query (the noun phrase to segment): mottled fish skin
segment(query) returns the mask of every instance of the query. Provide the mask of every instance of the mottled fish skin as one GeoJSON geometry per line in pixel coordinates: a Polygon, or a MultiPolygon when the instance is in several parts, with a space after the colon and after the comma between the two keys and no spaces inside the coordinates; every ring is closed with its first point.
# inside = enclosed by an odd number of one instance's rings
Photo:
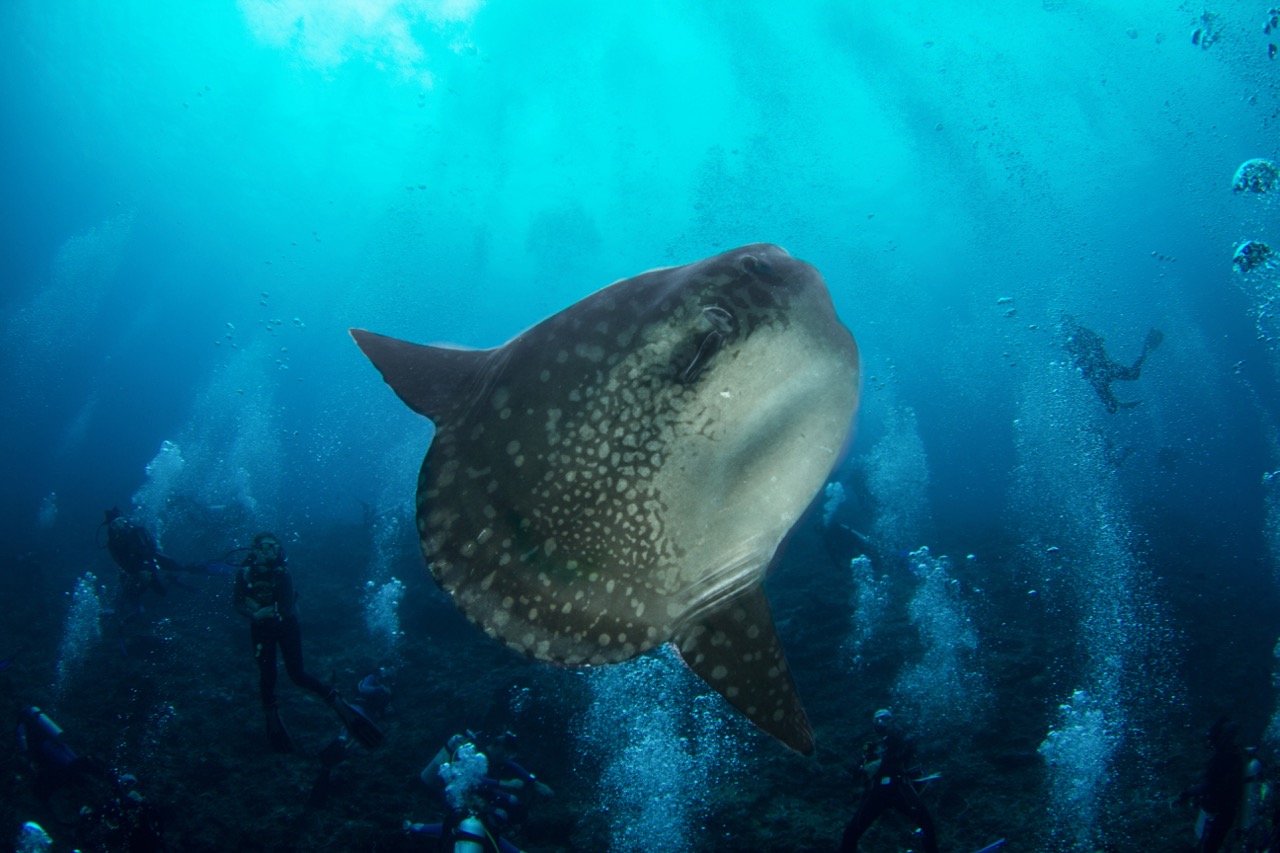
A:
{"type": "Polygon", "coordinates": [[[417,521],[424,556],[437,580],[473,622],[514,649],[545,661],[571,665],[615,663],[672,640],[693,669],[758,724],[804,753],[812,750],[812,739],[759,585],[782,541],[827,478],[847,443],[858,400],[858,353],[852,337],[836,317],[825,284],[815,269],[774,246],[759,243],[680,267],[655,270],[606,286],[494,350],[470,351],[420,346],[353,329],[353,337],[404,401],[436,422],[436,433],[419,474],[417,521]]]}

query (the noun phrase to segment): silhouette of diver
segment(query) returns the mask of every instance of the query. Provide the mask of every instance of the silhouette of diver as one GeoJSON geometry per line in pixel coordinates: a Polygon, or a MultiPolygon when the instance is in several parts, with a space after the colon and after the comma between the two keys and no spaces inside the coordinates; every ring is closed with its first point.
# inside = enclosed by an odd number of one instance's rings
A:
{"type": "Polygon", "coordinates": [[[1094,389],[1110,413],[1116,413],[1119,409],[1136,407],[1141,401],[1120,402],[1110,386],[1115,380],[1132,381],[1139,379],[1142,366],[1148,355],[1160,345],[1164,337],[1162,332],[1154,328],[1149,331],[1141,354],[1132,366],[1126,366],[1114,361],[1107,355],[1102,336],[1082,325],[1073,316],[1065,315],[1061,325],[1065,336],[1065,347],[1073,362],[1094,389]]]}

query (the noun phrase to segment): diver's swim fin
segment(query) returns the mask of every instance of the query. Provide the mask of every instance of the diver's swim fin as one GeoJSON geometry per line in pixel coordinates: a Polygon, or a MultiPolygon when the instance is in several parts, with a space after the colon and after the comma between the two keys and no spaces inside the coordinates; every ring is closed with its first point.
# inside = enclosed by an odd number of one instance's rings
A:
{"type": "Polygon", "coordinates": [[[383,744],[384,734],[374,722],[359,708],[345,701],[335,688],[326,699],[353,738],[363,746],[369,749],[374,749],[383,744]]]}
{"type": "Polygon", "coordinates": [[[295,751],[294,744],[279,715],[278,708],[275,704],[265,707],[266,726],[268,737],[272,750],[278,753],[291,753],[295,751]]]}

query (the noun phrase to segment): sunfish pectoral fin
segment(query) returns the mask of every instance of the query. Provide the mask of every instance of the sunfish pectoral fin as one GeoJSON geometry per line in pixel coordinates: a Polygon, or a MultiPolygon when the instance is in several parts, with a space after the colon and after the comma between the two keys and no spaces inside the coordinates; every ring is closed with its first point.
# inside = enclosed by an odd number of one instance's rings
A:
{"type": "Polygon", "coordinates": [[[714,688],[757,726],[801,754],[810,755],[814,749],[813,733],[790,674],[763,589],[756,586],[677,632],[673,641],[681,656],[694,672],[714,688]]]}
{"type": "Polygon", "coordinates": [[[352,338],[381,374],[386,382],[410,408],[438,423],[466,402],[475,398],[487,372],[494,350],[467,350],[416,344],[359,329],[349,329],[352,338]]]}

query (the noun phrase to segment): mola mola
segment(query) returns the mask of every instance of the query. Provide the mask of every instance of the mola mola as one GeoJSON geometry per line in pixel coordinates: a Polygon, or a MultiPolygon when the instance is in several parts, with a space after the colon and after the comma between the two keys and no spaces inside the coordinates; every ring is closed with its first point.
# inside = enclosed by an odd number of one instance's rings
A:
{"type": "Polygon", "coordinates": [[[838,319],[823,279],[814,267],[771,245],[758,243],[690,264],[650,271],[601,289],[494,349],[474,350],[418,345],[357,329],[350,334],[401,399],[437,427],[419,475],[416,524],[430,572],[472,622],[512,648],[541,660],[568,665],[616,664],[670,641],[693,670],[760,727],[802,754],[813,752],[813,733],[797,696],[761,584],[784,539],[828,477],[847,444],[859,400],[859,357],[855,341],[838,319]]]}

